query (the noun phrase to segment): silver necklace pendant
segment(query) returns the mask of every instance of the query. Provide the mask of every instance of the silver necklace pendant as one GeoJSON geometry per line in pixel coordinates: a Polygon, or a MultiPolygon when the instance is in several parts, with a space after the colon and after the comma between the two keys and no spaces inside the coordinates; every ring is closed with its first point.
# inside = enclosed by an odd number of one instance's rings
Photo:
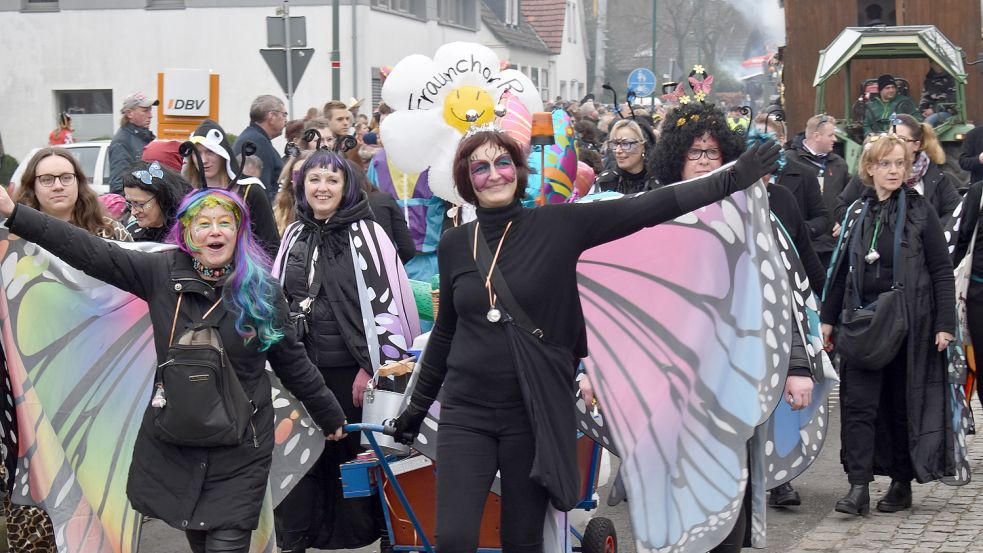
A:
{"type": "Polygon", "coordinates": [[[487,313],[486,317],[489,322],[496,323],[500,321],[502,316],[500,310],[492,306],[487,313]]]}
{"type": "Polygon", "coordinates": [[[880,253],[876,250],[870,250],[864,257],[866,263],[871,264],[876,263],[880,258],[880,253]]]}

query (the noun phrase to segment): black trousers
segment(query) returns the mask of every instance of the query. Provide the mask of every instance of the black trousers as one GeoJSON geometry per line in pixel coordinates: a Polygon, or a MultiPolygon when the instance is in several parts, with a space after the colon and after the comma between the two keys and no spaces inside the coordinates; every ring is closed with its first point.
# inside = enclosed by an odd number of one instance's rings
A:
{"type": "Polygon", "coordinates": [[[899,347],[899,352],[891,362],[880,370],[868,371],[851,368],[849,363],[845,363],[841,372],[841,398],[842,412],[841,435],[842,447],[841,454],[850,484],[865,484],[873,481],[876,441],[891,449],[890,466],[884,467],[893,480],[912,481],[914,474],[910,454],[906,395],[907,391],[907,356],[906,342],[899,347]],[[879,417],[886,422],[887,433],[883,433],[884,425],[878,426],[879,417]]]}
{"type": "Polygon", "coordinates": [[[523,405],[500,409],[456,401],[446,401],[442,404],[437,452],[437,550],[441,553],[474,553],[478,546],[480,523],[487,498],[497,470],[501,475],[501,521],[500,534],[503,553],[541,553],[543,549],[543,528],[549,498],[546,489],[530,479],[535,443],[531,423],[523,405]]]}
{"type": "Polygon", "coordinates": [[[967,318],[971,337],[974,343],[974,351],[975,365],[977,368],[977,394],[982,405],[983,403],[983,387],[980,386],[979,378],[983,373],[983,283],[979,283],[971,281],[967,296],[967,318]]]}
{"type": "Polygon", "coordinates": [[[219,529],[217,530],[205,531],[187,530],[186,536],[193,553],[248,553],[251,537],[251,531],[234,529],[219,529]]]}

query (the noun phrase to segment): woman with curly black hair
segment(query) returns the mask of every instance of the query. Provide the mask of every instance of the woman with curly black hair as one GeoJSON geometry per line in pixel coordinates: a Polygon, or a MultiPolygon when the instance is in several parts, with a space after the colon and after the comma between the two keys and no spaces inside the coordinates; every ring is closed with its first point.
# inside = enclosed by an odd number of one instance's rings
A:
{"type": "Polygon", "coordinates": [[[661,136],[653,151],[653,164],[654,175],[660,184],[664,185],[691,179],[710,172],[723,165],[737,159],[744,150],[742,139],[731,131],[722,112],[714,106],[700,102],[695,102],[672,109],[666,116],[663,122],[661,136]]]}

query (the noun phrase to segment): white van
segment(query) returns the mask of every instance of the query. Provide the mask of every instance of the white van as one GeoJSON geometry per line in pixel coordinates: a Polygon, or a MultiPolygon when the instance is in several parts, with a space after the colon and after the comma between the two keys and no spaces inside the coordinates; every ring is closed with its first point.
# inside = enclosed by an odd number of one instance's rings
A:
{"type": "MultiPolygon", "coordinates": [[[[82,142],[57,146],[65,149],[72,153],[81,166],[86,175],[89,186],[99,195],[109,193],[110,164],[108,158],[108,149],[111,141],[107,140],[82,142]]],[[[30,151],[14,172],[9,183],[9,192],[13,195],[20,182],[23,173],[29,160],[42,148],[36,148],[30,151]]]]}

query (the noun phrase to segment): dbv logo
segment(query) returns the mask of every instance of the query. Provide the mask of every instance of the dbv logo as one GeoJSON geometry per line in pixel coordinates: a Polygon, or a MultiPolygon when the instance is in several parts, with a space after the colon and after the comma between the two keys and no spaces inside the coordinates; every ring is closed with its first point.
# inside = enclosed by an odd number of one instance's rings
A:
{"type": "Polygon", "coordinates": [[[198,110],[202,108],[206,100],[202,99],[201,100],[189,99],[170,99],[168,102],[168,109],[189,110],[198,110]]]}

